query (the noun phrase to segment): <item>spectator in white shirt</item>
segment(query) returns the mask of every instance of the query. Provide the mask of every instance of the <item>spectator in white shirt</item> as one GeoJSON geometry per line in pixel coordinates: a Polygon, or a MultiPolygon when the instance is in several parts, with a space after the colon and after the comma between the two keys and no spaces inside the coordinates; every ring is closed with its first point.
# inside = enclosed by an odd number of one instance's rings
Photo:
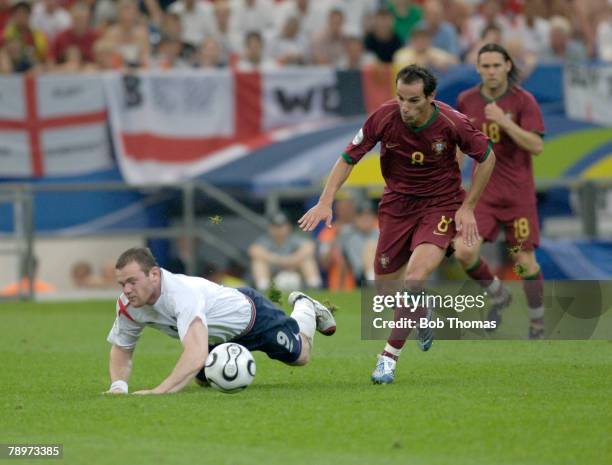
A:
{"type": "Polygon", "coordinates": [[[608,62],[612,62],[612,1],[610,1],[607,8],[606,12],[597,26],[596,33],[596,42],[597,56],[601,61],[608,62]]]}
{"type": "Polygon", "coordinates": [[[309,58],[309,47],[307,41],[300,30],[300,23],[297,17],[289,15],[286,19],[280,34],[272,39],[270,46],[270,55],[275,61],[281,65],[301,65],[306,64],[309,58]]]}
{"type": "Polygon", "coordinates": [[[182,40],[187,43],[195,47],[199,45],[205,37],[214,33],[213,8],[211,3],[194,0],[179,0],[169,6],[168,11],[176,14],[181,18],[182,30],[182,40]]]}
{"type": "Polygon", "coordinates": [[[49,41],[53,41],[57,34],[71,27],[72,23],[72,19],[69,12],[61,7],[59,0],[41,0],[33,5],[30,23],[33,28],[40,30],[46,34],[49,41]]]}
{"type": "Polygon", "coordinates": [[[325,65],[338,66],[340,63],[344,54],[345,41],[344,20],[344,15],[342,11],[338,9],[334,9],[329,12],[327,20],[324,26],[315,36],[312,41],[312,59],[314,64],[319,65],[325,65]]]}

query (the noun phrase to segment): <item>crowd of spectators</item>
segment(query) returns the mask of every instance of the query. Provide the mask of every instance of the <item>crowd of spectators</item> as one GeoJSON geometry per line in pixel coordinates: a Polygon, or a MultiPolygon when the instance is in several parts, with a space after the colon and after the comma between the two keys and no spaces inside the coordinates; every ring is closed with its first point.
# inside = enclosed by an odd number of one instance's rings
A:
{"type": "Polygon", "coordinates": [[[231,0],[0,0],[0,73],[31,72],[80,72],[132,68],[154,69],[230,67],[248,70],[307,65],[326,65],[348,70],[385,62],[399,66],[416,62],[443,71],[459,63],[474,62],[477,48],[485,42],[499,42],[511,50],[518,62],[530,69],[538,63],[562,62],[588,59],[612,62],[612,0],[231,0]]]}

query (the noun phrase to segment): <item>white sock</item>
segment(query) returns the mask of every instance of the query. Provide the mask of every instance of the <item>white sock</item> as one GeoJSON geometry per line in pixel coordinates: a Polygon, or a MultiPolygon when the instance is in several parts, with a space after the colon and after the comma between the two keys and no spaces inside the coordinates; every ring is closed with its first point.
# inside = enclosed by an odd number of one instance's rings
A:
{"type": "Polygon", "coordinates": [[[400,349],[394,347],[387,343],[385,346],[384,351],[394,355],[394,356],[399,357],[402,351],[401,347],[400,349]]]}
{"type": "Polygon", "coordinates": [[[529,308],[529,315],[530,319],[539,319],[544,317],[544,308],[542,305],[541,307],[535,308],[529,308]]]}
{"type": "Polygon", "coordinates": [[[501,289],[501,283],[500,281],[496,276],[491,283],[487,288],[488,293],[489,292],[491,296],[496,296],[499,292],[501,289]]]}
{"type": "Polygon", "coordinates": [[[313,304],[307,298],[301,298],[296,301],[290,316],[297,321],[301,332],[307,337],[312,345],[314,335],[316,328],[316,316],[313,304]]]}
{"type": "Polygon", "coordinates": [[[255,285],[256,285],[257,290],[262,291],[266,291],[270,286],[270,280],[266,278],[262,279],[260,279],[256,281],[255,285]]]}

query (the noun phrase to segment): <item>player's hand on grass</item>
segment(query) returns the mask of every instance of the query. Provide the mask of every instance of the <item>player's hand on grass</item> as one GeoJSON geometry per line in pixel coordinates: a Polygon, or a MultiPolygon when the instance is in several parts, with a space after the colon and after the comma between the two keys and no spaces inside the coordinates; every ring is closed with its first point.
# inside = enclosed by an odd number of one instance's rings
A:
{"type": "Polygon", "coordinates": [[[319,203],[318,203],[305,213],[298,221],[298,226],[304,231],[313,231],[321,221],[325,221],[326,227],[331,227],[332,217],[332,207],[319,203]]]}
{"type": "Polygon", "coordinates": [[[157,393],[153,391],[155,390],[141,390],[133,392],[134,395],[150,395],[155,394],[157,393]]]}
{"type": "Polygon", "coordinates": [[[469,247],[471,247],[477,243],[480,239],[474,214],[473,209],[466,206],[462,206],[456,211],[455,217],[456,229],[460,234],[465,244],[469,247]]]}

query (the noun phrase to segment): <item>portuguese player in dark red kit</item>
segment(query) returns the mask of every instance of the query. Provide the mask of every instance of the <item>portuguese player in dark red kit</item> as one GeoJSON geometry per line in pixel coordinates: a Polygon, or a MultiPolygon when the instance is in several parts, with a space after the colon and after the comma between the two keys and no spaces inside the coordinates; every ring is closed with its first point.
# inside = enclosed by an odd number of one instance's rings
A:
{"type": "MultiPolygon", "coordinates": [[[[348,177],[354,165],[379,142],[381,169],[386,185],[378,210],[380,232],[374,264],[377,285],[384,287],[384,282],[407,281],[413,290],[417,290],[440,264],[458,232],[465,247],[472,247],[480,241],[474,211],[481,193],[484,189],[493,170],[495,159],[491,144],[485,135],[471,124],[467,117],[445,104],[435,100],[436,79],[427,69],[411,64],[399,71],[396,80],[396,99],[383,104],[370,116],[334,166],[319,200],[299,221],[299,226],[306,231],[311,231],[323,220],[329,227],[332,219],[332,204],[336,193],[348,177]],[[456,158],[456,147],[478,162],[470,190],[466,195],[461,186],[460,170],[456,158]]],[[[394,328],[383,351],[379,356],[372,378],[375,383],[390,383],[394,380],[396,363],[408,335],[408,329],[394,328]]],[[[431,329],[418,328],[417,341],[421,349],[425,351],[431,347],[433,336],[431,329]]],[[[425,312],[431,319],[431,310],[420,308],[414,313],[425,312]]]]}
{"type": "Polygon", "coordinates": [[[534,96],[516,84],[518,72],[511,57],[503,47],[497,44],[487,44],[480,49],[476,66],[482,81],[481,85],[462,92],[458,98],[457,108],[488,136],[493,143],[497,162],[490,181],[476,207],[475,214],[482,240],[474,247],[467,247],[459,242],[456,246],[455,255],[469,276],[488,288],[492,303],[487,319],[497,323],[491,327],[498,327],[501,320],[501,310],[510,304],[511,296],[480,256],[480,246],[483,241],[495,241],[502,225],[515,269],[522,279],[529,309],[530,324],[529,337],[535,339],[544,337],[543,278],[533,250],[539,245],[539,227],[531,156],[542,153],[544,128],[542,115],[534,96]]]}

